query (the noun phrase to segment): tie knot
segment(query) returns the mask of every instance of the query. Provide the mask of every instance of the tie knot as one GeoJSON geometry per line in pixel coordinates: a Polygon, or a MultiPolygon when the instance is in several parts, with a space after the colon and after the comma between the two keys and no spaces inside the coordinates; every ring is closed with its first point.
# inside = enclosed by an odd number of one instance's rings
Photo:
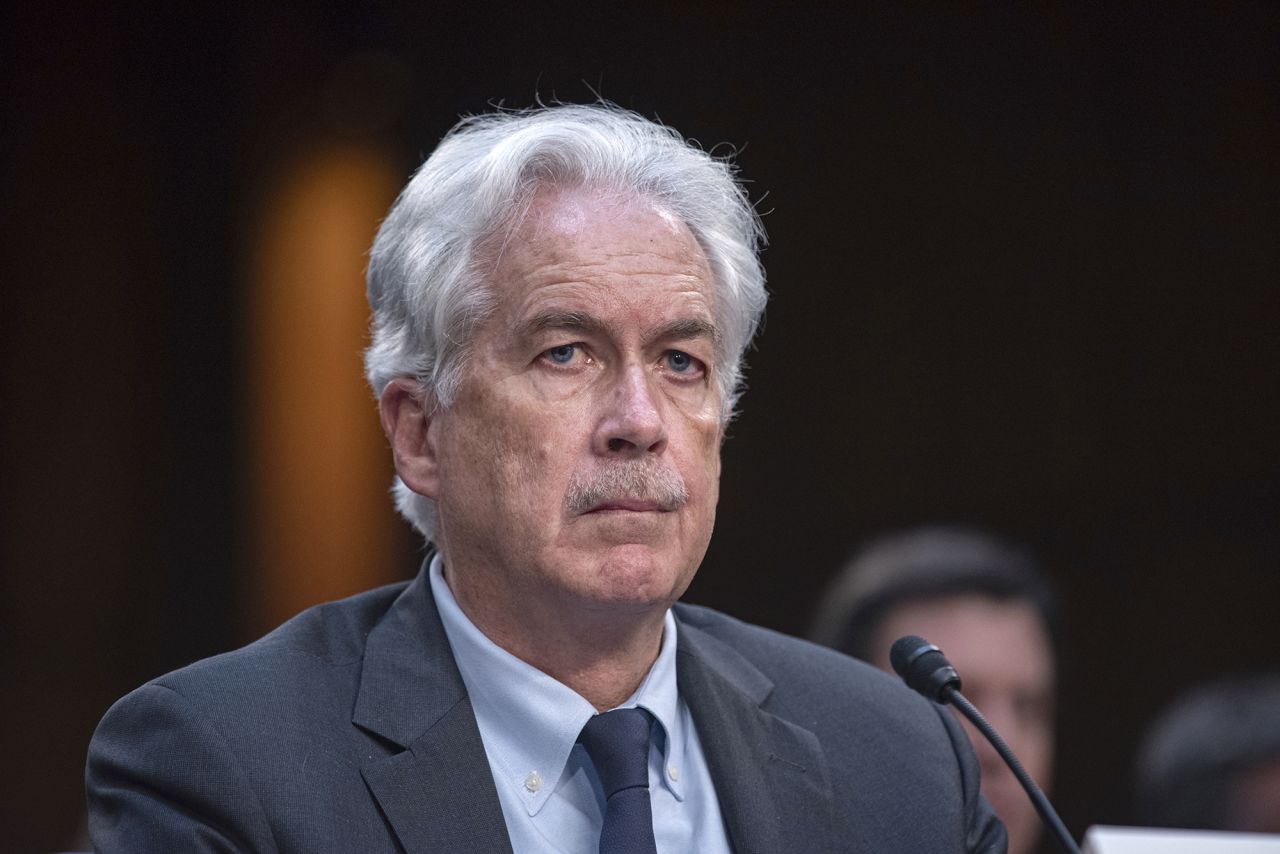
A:
{"type": "Polygon", "coordinates": [[[582,730],[580,740],[591,758],[601,782],[606,798],[611,798],[619,791],[633,787],[648,787],[648,760],[652,717],[646,710],[636,708],[614,710],[591,717],[582,730]]]}

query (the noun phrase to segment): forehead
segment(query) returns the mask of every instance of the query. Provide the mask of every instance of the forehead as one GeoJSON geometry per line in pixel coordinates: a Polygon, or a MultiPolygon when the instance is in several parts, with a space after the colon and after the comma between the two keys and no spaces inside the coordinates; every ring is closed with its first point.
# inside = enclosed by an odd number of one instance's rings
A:
{"type": "Polygon", "coordinates": [[[674,305],[699,304],[709,313],[713,305],[712,278],[706,256],[685,223],[656,202],[639,196],[591,189],[544,189],[535,194],[525,212],[500,247],[493,275],[500,304],[517,313],[530,302],[602,293],[615,300],[629,297],[654,301],[674,300],[674,305]]]}
{"type": "Polygon", "coordinates": [[[621,192],[589,187],[544,187],[534,193],[513,231],[513,239],[526,241],[551,254],[568,250],[607,249],[622,234],[643,230],[647,239],[687,240],[691,249],[697,246],[686,225],[673,213],[655,201],[632,192],[621,192]]]}
{"type": "Polygon", "coordinates": [[[918,634],[940,647],[960,670],[963,679],[967,672],[975,677],[990,674],[1015,679],[1037,681],[1052,673],[1053,659],[1047,632],[1037,610],[1025,600],[1001,600],[978,594],[966,594],[935,599],[906,602],[889,611],[881,622],[879,645],[890,645],[899,635],[918,634]]]}

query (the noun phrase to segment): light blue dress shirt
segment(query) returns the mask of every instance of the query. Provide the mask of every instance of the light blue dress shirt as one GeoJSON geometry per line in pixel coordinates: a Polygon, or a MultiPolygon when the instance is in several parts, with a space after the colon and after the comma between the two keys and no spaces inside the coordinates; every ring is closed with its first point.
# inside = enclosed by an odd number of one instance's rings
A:
{"type": "MultiPolygon", "coordinates": [[[[473,707],[515,854],[597,854],[605,797],[584,748],[576,742],[582,728],[596,711],[585,697],[495,645],[464,615],[443,577],[441,556],[435,555],[428,573],[435,601],[473,707]]],[[[668,610],[660,655],[638,690],[618,708],[643,707],[656,718],[649,760],[650,791],[658,854],[727,854],[731,851],[709,770],[689,709],[678,693],[676,671],[676,622],[668,610]]]]}

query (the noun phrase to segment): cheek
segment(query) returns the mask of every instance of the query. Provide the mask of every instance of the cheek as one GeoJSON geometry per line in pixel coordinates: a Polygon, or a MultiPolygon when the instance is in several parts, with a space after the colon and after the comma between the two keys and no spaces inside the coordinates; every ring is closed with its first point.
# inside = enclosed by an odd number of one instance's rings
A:
{"type": "Polygon", "coordinates": [[[677,464],[692,498],[688,509],[695,511],[698,528],[707,527],[705,536],[709,540],[711,526],[714,522],[719,493],[721,431],[717,420],[689,425],[691,431],[683,437],[682,448],[683,458],[677,464]]]}
{"type": "Polygon", "coordinates": [[[572,469],[574,442],[572,414],[542,405],[531,405],[496,396],[473,408],[474,415],[460,425],[461,443],[465,449],[462,455],[471,471],[486,471],[487,485],[495,500],[518,504],[547,501],[547,493],[558,490],[563,491],[565,481],[572,469]]]}
{"type": "Polygon", "coordinates": [[[693,445],[709,482],[709,491],[713,496],[717,493],[721,462],[720,451],[723,438],[723,432],[718,418],[700,419],[696,426],[693,445]]]}

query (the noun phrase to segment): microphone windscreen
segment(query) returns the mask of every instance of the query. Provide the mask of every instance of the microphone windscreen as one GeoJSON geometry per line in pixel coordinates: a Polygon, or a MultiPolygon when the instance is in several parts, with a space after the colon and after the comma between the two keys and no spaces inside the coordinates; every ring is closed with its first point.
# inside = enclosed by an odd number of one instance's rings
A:
{"type": "Polygon", "coordinates": [[[910,665],[921,648],[932,646],[929,642],[919,636],[909,635],[899,638],[892,646],[890,652],[890,663],[896,673],[905,680],[910,665]]]}
{"type": "Polygon", "coordinates": [[[909,687],[936,702],[945,702],[944,691],[949,686],[960,687],[960,681],[957,673],[945,656],[937,647],[919,636],[904,636],[894,643],[890,652],[890,662],[895,671],[909,687]]]}

